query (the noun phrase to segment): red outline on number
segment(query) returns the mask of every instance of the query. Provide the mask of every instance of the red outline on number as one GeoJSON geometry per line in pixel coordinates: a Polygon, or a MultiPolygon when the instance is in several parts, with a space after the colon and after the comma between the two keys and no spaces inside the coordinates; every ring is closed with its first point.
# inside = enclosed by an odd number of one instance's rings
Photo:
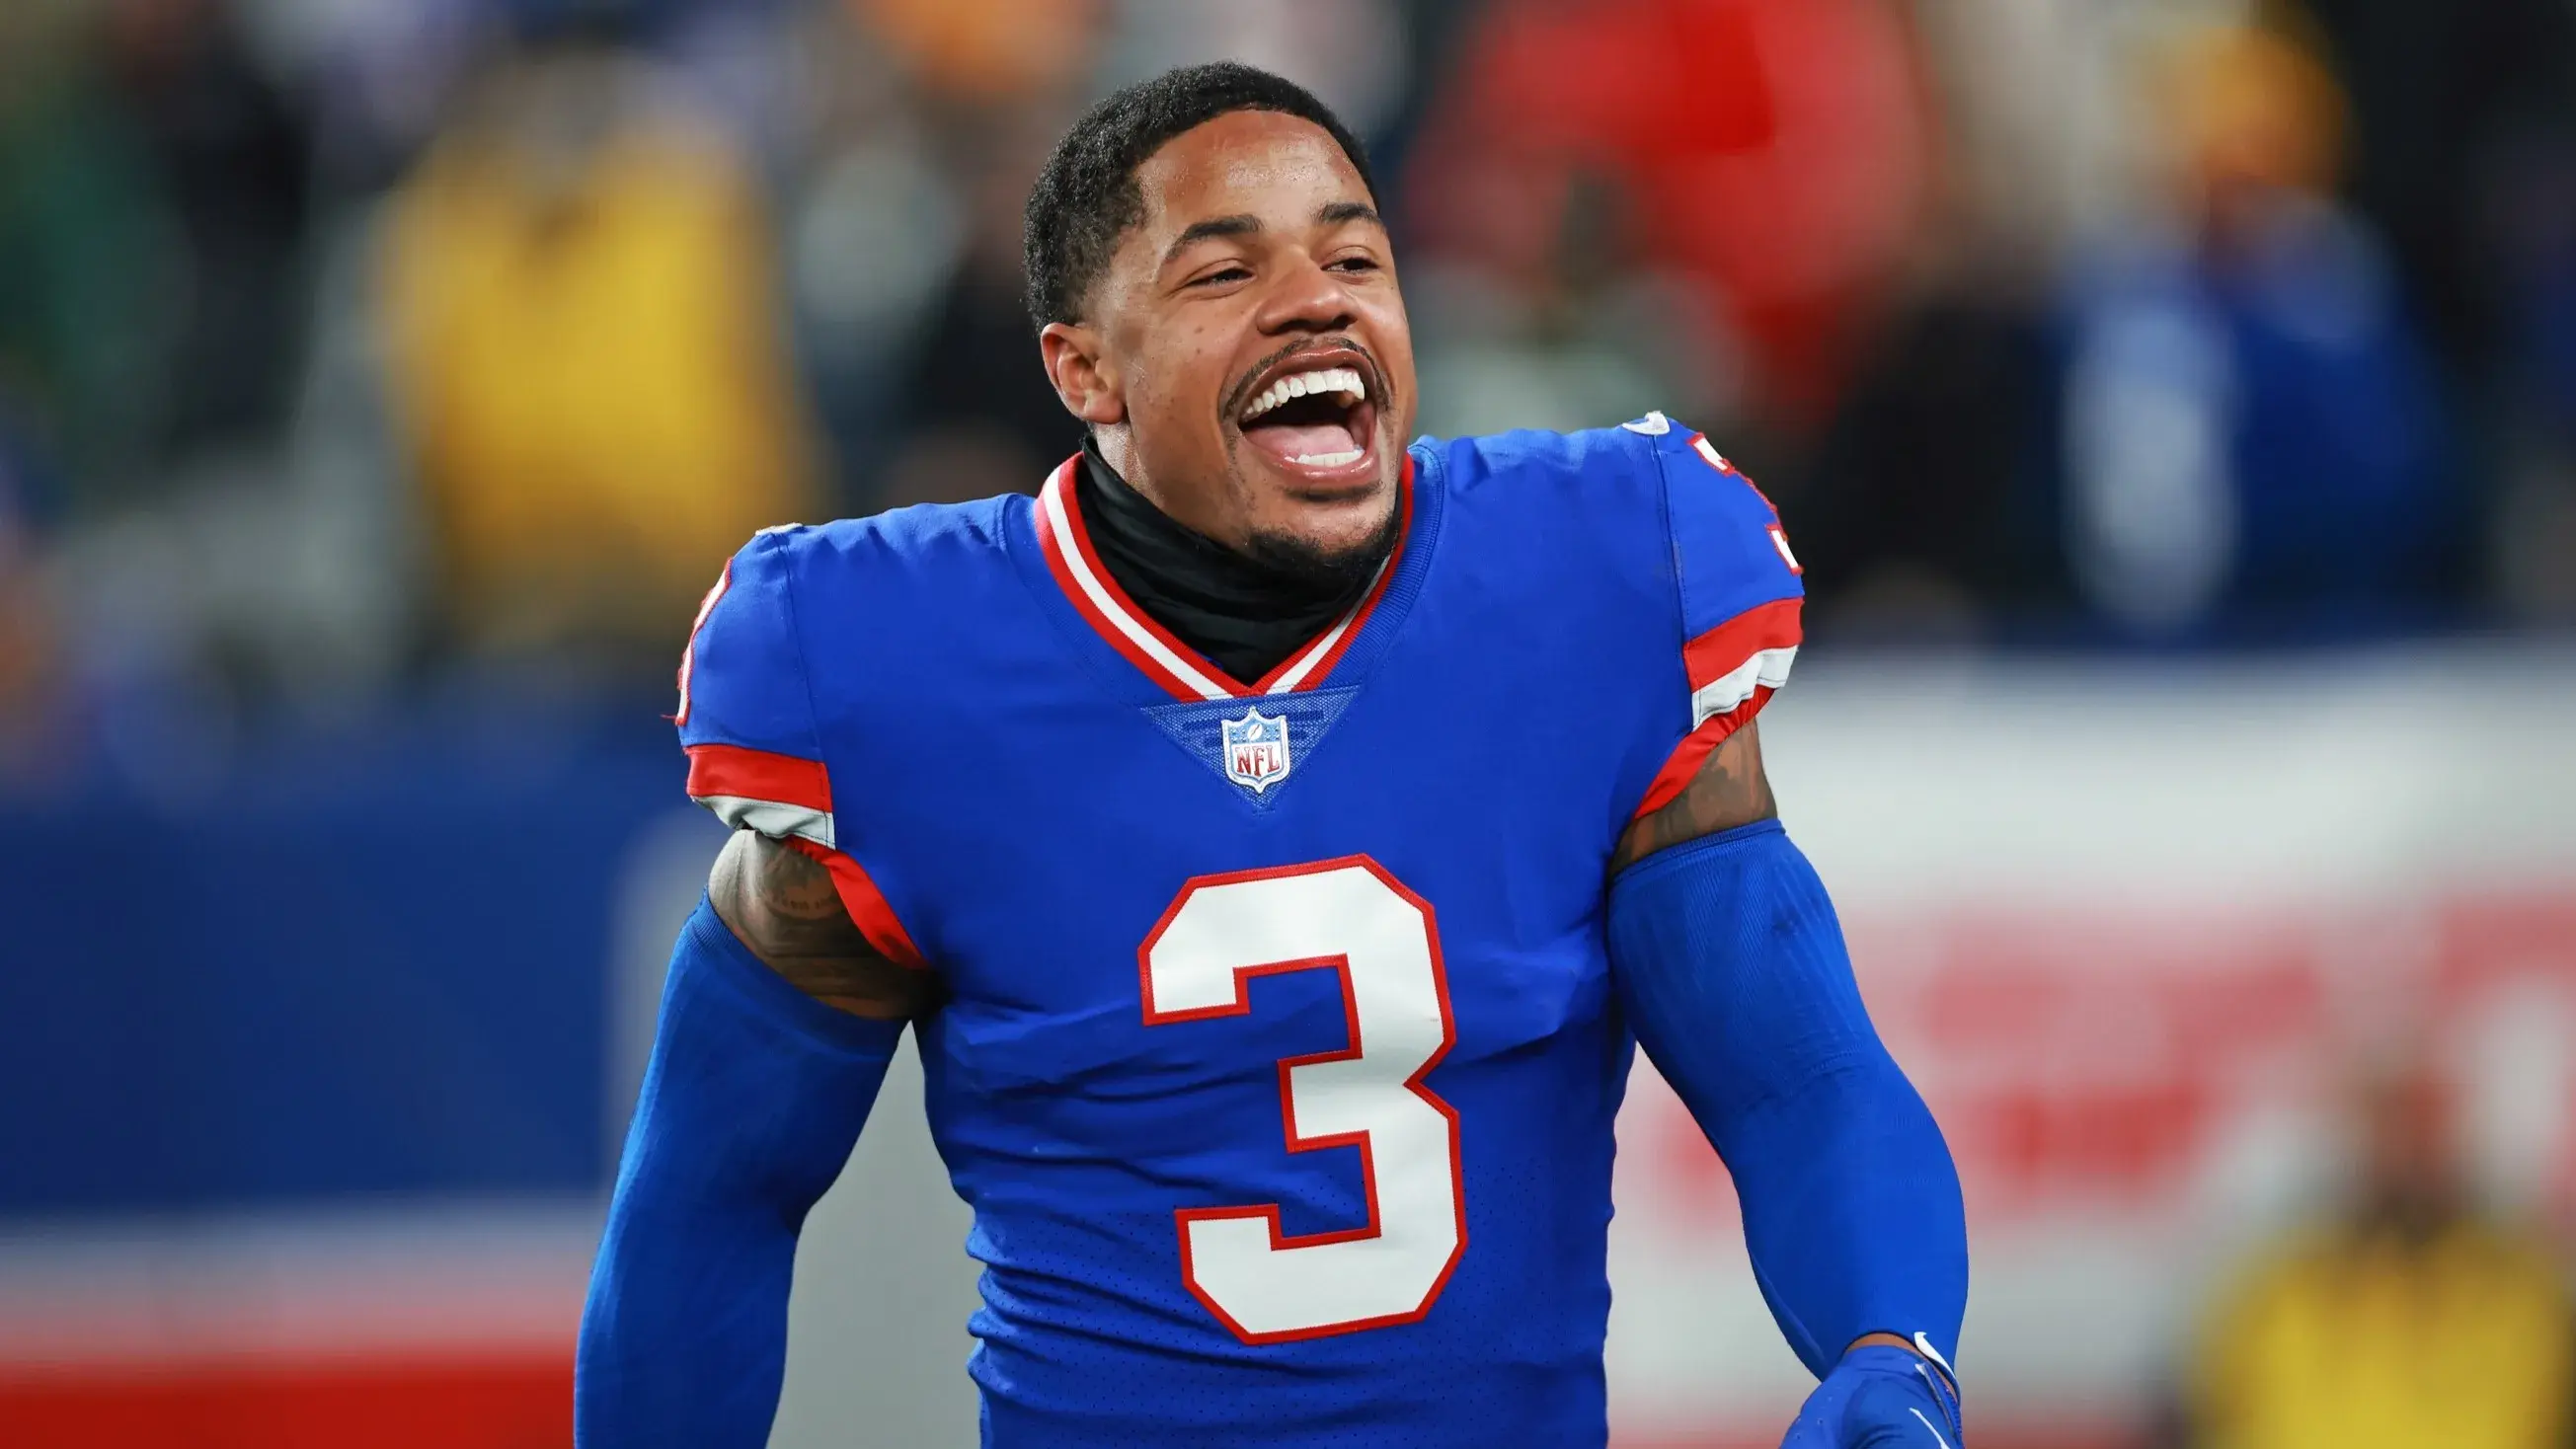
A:
{"type": "Polygon", "coordinates": [[[1289,1153],[1353,1146],[1360,1150],[1369,1217],[1363,1226],[1293,1237],[1283,1234],[1279,1203],[1174,1210],[1185,1286],[1208,1311],[1248,1346],[1300,1341],[1419,1321],[1429,1312],[1462,1259],[1468,1240],[1459,1117],[1453,1107],[1422,1083],[1455,1044],[1456,1030],[1434,907],[1367,854],[1356,854],[1319,862],[1191,877],[1138,948],[1138,964],[1144,1024],[1152,1026],[1251,1014],[1248,981],[1256,976],[1330,967],[1338,973],[1350,1046],[1344,1050],[1278,1059],[1277,1066],[1283,1140],[1289,1153]],[[1290,1072],[1296,1066],[1357,1059],[1365,1053],[1347,957],[1340,955],[1251,964],[1233,968],[1234,1000],[1230,1005],[1157,1013],[1149,960],[1154,946],[1199,889],[1256,880],[1324,873],[1355,866],[1365,869],[1421,912],[1443,1030],[1442,1043],[1402,1085],[1446,1118],[1457,1238],[1451,1255],[1417,1307],[1409,1311],[1302,1329],[1257,1334],[1246,1329],[1198,1285],[1192,1260],[1189,1223],[1204,1219],[1267,1219],[1272,1252],[1378,1237],[1381,1232],[1375,1163],[1367,1132],[1301,1139],[1295,1131],[1290,1072]]]}

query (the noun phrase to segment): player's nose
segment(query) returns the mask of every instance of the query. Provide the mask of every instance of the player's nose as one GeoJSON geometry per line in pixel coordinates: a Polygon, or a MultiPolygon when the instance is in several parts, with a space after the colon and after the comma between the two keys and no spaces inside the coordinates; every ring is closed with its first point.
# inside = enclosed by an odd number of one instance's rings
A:
{"type": "Polygon", "coordinates": [[[1293,259],[1274,273],[1274,279],[1255,314],[1255,324],[1265,335],[1342,330],[1356,317],[1356,308],[1342,279],[1304,252],[1296,252],[1293,259]]]}

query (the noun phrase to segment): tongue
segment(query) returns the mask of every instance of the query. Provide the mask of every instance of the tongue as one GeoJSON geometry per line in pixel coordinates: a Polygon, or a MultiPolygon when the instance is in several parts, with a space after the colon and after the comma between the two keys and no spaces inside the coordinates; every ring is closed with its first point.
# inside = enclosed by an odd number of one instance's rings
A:
{"type": "Polygon", "coordinates": [[[1284,460],[1349,452],[1359,446],[1347,425],[1337,421],[1316,423],[1287,423],[1256,425],[1246,430],[1246,437],[1284,460]]]}

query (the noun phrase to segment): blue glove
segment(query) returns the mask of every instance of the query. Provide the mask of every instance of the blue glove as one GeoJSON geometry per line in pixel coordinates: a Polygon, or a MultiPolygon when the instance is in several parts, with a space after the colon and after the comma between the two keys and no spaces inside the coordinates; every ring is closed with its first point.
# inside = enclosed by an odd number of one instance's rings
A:
{"type": "Polygon", "coordinates": [[[1963,1449],[1958,1394],[1942,1370],[1910,1350],[1872,1344],[1849,1351],[1809,1397],[1782,1443],[1782,1449],[1963,1449]]]}

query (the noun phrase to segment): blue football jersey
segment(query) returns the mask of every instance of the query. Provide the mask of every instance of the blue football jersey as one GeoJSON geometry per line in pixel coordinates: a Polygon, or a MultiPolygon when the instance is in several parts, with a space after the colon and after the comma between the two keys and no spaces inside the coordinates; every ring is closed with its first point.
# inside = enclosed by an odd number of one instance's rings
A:
{"type": "Polygon", "coordinates": [[[1770,503],[1704,439],[1653,415],[1617,429],[1418,442],[1409,452],[1400,542],[1363,603],[1262,681],[1235,681],[1141,613],[1092,553],[1064,466],[1040,493],[762,533],[734,558],[701,612],[681,674],[690,794],[731,823],[790,840],[829,865],[855,920],[886,955],[943,977],[947,1003],[918,1027],[932,1135],[975,1222],[966,1247],[985,1264],[970,1372],[982,1389],[985,1443],[1009,1449],[1164,1446],[1585,1446],[1606,1441],[1603,1371],[1613,1127],[1633,1049],[1611,997],[1602,921],[1608,859],[1629,821],[1675,796],[1701,759],[1784,682],[1798,643],[1799,571],[1770,503]]]}

